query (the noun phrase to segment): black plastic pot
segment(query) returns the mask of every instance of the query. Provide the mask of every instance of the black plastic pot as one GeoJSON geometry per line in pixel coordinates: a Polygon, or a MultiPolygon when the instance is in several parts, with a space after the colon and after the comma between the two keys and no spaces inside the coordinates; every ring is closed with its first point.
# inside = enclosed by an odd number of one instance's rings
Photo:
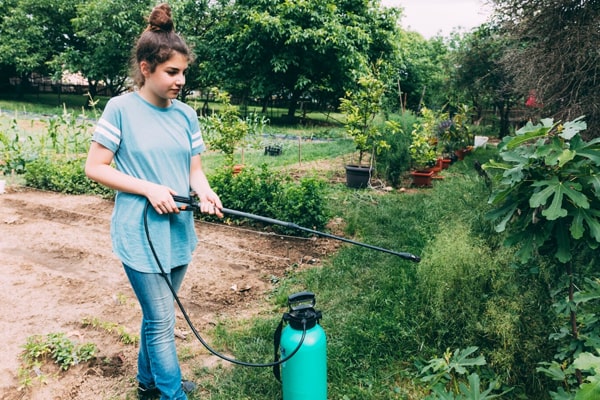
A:
{"type": "Polygon", "coordinates": [[[346,173],[346,182],[348,187],[353,188],[364,188],[368,187],[372,171],[372,169],[370,166],[350,165],[345,165],[346,173]]]}

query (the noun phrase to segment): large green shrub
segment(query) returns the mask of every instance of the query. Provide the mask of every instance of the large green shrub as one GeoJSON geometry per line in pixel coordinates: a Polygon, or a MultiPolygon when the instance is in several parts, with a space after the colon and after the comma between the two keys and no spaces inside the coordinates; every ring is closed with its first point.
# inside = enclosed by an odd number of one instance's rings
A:
{"type": "Polygon", "coordinates": [[[565,395],[574,394],[587,378],[598,382],[598,375],[592,371],[585,374],[573,366],[573,362],[585,352],[597,352],[600,334],[600,324],[596,316],[599,294],[585,294],[586,283],[597,279],[597,249],[600,243],[600,137],[586,142],[580,134],[587,128],[582,117],[563,124],[546,118],[536,125],[529,123],[512,136],[504,138],[499,148],[500,162],[491,161],[483,166],[493,174],[495,186],[489,201],[496,208],[490,215],[497,223],[496,230],[508,232],[507,244],[515,248],[523,266],[530,268],[544,258],[554,261],[550,267],[554,278],[549,284],[555,294],[554,305],[560,333],[548,331],[548,335],[559,343],[554,362],[544,364],[540,371],[560,382],[558,390],[565,395]],[[593,301],[577,301],[582,298],[593,301]]]}
{"type": "Polygon", "coordinates": [[[385,179],[391,186],[398,187],[401,183],[403,174],[410,169],[410,159],[409,148],[411,141],[410,128],[406,127],[406,121],[413,121],[416,119],[412,115],[407,113],[407,117],[401,119],[395,122],[402,126],[402,129],[390,131],[387,129],[383,129],[383,138],[389,146],[389,149],[378,156],[376,166],[379,175],[385,179]]]}
{"type": "Polygon", "coordinates": [[[26,185],[34,188],[51,191],[73,194],[99,194],[106,198],[110,198],[114,195],[114,191],[103,186],[87,178],[84,170],[85,158],[80,156],[75,158],[52,157],[41,157],[31,162],[27,163],[24,176],[26,185]]]}
{"type": "MultiPolygon", "coordinates": [[[[234,174],[230,168],[224,167],[208,177],[213,189],[218,193],[225,208],[232,209],[296,224],[303,227],[316,230],[322,230],[329,219],[325,199],[325,185],[323,181],[310,177],[305,177],[296,182],[287,175],[270,169],[264,164],[258,169],[246,166],[239,174],[234,174]]],[[[303,234],[295,229],[275,225],[271,228],[276,231],[294,235],[303,234]]]]}

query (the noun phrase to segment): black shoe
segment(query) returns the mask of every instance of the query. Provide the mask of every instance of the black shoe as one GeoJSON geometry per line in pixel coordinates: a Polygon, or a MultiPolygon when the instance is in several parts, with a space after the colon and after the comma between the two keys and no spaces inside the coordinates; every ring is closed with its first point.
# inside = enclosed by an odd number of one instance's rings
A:
{"type": "Polygon", "coordinates": [[[182,388],[185,393],[190,393],[196,390],[197,386],[194,382],[186,380],[182,380],[182,388]]]}
{"type": "MultiPolygon", "coordinates": [[[[139,382],[138,387],[138,400],[153,400],[160,397],[161,393],[159,389],[154,386],[147,387],[147,386],[139,382]]],[[[185,393],[190,393],[196,390],[197,386],[194,382],[186,380],[182,380],[182,388],[185,393]]]]}
{"type": "Polygon", "coordinates": [[[138,399],[141,400],[152,400],[160,398],[161,393],[159,389],[154,386],[147,387],[147,386],[139,382],[138,387],[138,399]]]}

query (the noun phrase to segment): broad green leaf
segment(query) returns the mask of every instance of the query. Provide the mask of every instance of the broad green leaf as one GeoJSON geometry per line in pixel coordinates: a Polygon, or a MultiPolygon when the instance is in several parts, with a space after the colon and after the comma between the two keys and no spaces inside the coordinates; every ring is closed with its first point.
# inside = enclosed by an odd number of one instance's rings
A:
{"type": "Polygon", "coordinates": [[[583,303],[592,300],[600,299],[600,292],[589,292],[585,291],[587,292],[578,292],[574,293],[573,299],[576,304],[583,303]]]}
{"type": "Polygon", "coordinates": [[[561,168],[570,161],[574,159],[577,153],[567,149],[568,150],[565,150],[560,154],[558,158],[559,162],[559,167],[561,167],[561,168]]]}
{"type": "Polygon", "coordinates": [[[523,180],[524,176],[523,171],[523,167],[524,166],[520,165],[515,166],[515,167],[505,171],[503,175],[504,178],[503,183],[510,185],[517,183],[523,180]]]}
{"type": "Polygon", "coordinates": [[[535,208],[541,206],[545,206],[549,197],[553,196],[551,204],[542,211],[542,215],[551,220],[567,216],[567,210],[562,208],[563,202],[563,197],[566,195],[576,207],[587,209],[589,206],[589,202],[586,196],[580,192],[581,185],[575,182],[564,183],[559,181],[558,177],[554,176],[551,180],[547,180],[535,182],[531,185],[534,187],[546,186],[546,188],[531,196],[530,201],[530,207],[535,208]]]}
{"type": "Polygon", "coordinates": [[[594,400],[600,398],[600,357],[588,352],[579,354],[573,363],[574,368],[586,371],[593,371],[595,375],[591,375],[586,378],[587,382],[581,385],[581,386],[577,392],[575,399],[578,400],[594,400]]]}
{"type": "Polygon", "coordinates": [[[507,143],[506,147],[510,150],[515,148],[534,139],[540,138],[541,137],[545,137],[550,129],[551,128],[542,128],[537,130],[518,135],[514,137],[507,143]]]}
{"type": "Polygon", "coordinates": [[[531,132],[535,132],[541,130],[541,129],[550,130],[554,125],[553,119],[550,118],[540,119],[540,123],[534,125],[530,120],[522,127],[516,131],[516,134],[525,134],[531,132]]]}
{"type": "Polygon", "coordinates": [[[489,212],[486,216],[488,219],[493,220],[501,219],[499,223],[496,225],[495,230],[498,232],[503,232],[506,228],[507,223],[508,223],[518,208],[516,204],[507,204],[502,207],[489,212]]]}
{"type": "Polygon", "coordinates": [[[596,138],[591,140],[587,142],[583,140],[580,136],[574,136],[569,143],[571,150],[577,153],[577,157],[578,156],[589,159],[591,161],[596,165],[600,165],[600,148],[597,146],[600,142],[600,138],[596,138]]]}
{"type": "MultiPolygon", "coordinates": [[[[495,190],[490,196],[488,200],[489,205],[490,204],[494,204],[496,205],[503,204],[506,199],[511,195],[511,193],[515,191],[515,187],[508,187],[508,188],[501,190],[495,190]]],[[[503,205],[502,208],[506,207],[506,205],[503,205]]]]}
{"type": "Polygon", "coordinates": [[[500,153],[501,157],[505,162],[510,163],[509,166],[514,166],[514,164],[527,164],[530,154],[523,154],[522,148],[517,150],[521,151],[514,150],[510,151],[507,150],[500,153]]]}
{"type": "Polygon", "coordinates": [[[574,367],[583,370],[589,370],[594,369],[600,373],[600,357],[588,352],[586,352],[578,355],[573,363],[574,367]]]}
{"type": "Polygon", "coordinates": [[[594,210],[577,209],[573,214],[573,220],[570,229],[572,237],[577,240],[581,239],[585,233],[585,227],[583,223],[585,222],[590,231],[589,237],[595,239],[595,241],[600,243],[600,211],[594,210]]]}
{"type": "Polygon", "coordinates": [[[559,183],[557,177],[554,177],[552,181],[543,181],[534,183],[532,186],[540,186],[544,185],[548,187],[532,195],[529,201],[530,208],[536,208],[545,205],[549,197],[554,194],[559,183]]]}
{"type": "Polygon", "coordinates": [[[546,144],[542,143],[536,149],[535,153],[539,158],[543,158],[546,165],[554,166],[558,165],[559,159],[565,149],[563,141],[557,137],[554,137],[550,142],[546,144]]]}
{"type": "Polygon", "coordinates": [[[600,381],[594,380],[593,382],[583,383],[577,392],[574,400],[596,400],[600,399],[600,381]]]}
{"type": "Polygon", "coordinates": [[[576,151],[577,156],[580,156],[586,158],[590,160],[596,165],[600,165],[600,152],[599,150],[589,149],[585,149],[580,151],[576,151]]]}
{"type": "Polygon", "coordinates": [[[480,388],[480,379],[477,373],[472,373],[468,378],[469,385],[464,384],[466,383],[460,382],[459,385],[460,391],[467,399],[471,399],[475,400],[480,398],[481,393],[480,388]]]}
{"type": "Polygon", "coordinates": [[[505,170],[509,169],[513,166],[511,164],[503,163],[498,162],[494,160],[490,160],[481,166],[485,170],[495,170],[493,169],[505,170]]]}
{"type": "Polygon", "coordinates": [[[584,216],[584,212],[582,209],[578,209],[574,212],[574,216],[571,225],[570,229],[571,235],[576,240],[580,239],[584,236],[585,229],[583,225],[584,216]]]}
{"type": "Polygon", "coordinates": [[[600,198],[600,175],[594,174],[585,178],[584,180],[587,184],[591,185],[595,194],[597,198],[600,198]]]}
{"type": "Polygon", "coordinates": [[[563,128],[559,135],[565,139],[569,140],[579,133],[581,131],[587,129],[587,123],[583,120],[585,116],[581,116],[573,120],[566,122],[563,126],[563,128]]]}
{"type": "Polygon", "coordinates": [[[552,379],[556,381],[565,381],[566,376],[560,364],[559,365],[555,360],[550,363],[542,363],[543,365],[547,365],[547,368],[541,367],[536,368],[536,372],[541,372],[543,373],[552,379]]]}
{"type": "Polygon", "coordinates": [[[594,238],[598,242],[600,243],[600,211],[596,210],[590,210],[588,211],[584,210],[583,213],[584,219],[586,223],[590,230],[590,236],[594,238]]]}

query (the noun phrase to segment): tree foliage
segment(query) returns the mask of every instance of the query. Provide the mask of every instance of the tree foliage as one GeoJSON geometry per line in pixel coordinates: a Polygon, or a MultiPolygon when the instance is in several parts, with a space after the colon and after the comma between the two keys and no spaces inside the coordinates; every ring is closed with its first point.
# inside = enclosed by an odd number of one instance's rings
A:
{"type": "Polygon", "coordinates": [[[99,81],[103,81],[109,88],[111,93],[117,94],[125,89],[124,85],[128,70],[128,65],[134,41],[141,33],[145,26],[144,16],[148,13],[152,3],[147,0],[88,0],[80,4],[77,9],[77,16],[71,21],[75,30],[76,45],[70,47],[63,53],[66,64],[71,71],[79,71],[87,78],[90,85],[92,98],[95,94],[95,87],[99,81]]]}
{"type": "Polygon", "coordinates": [[[442,92],[444,79],[443,75],[448,53],[447,49],[440,37],[426,40],[419,34],[414,32],[399,32],[398,47],[399,52],[396,75],[397,79],[394,83],[398,85],[402,96],[403,107],[417,112],[424,105],[431,107],[442,106],[445,101],[445,96],[442,92]]]}
{"type": "Polygon", "coordinates": [[[495,109],[500,117],[500,137],[506,136],[509,132],[509,113],[515,101],[513,93],[511,80],[500,60],[511,44],[504,36],[498,27],[491,23],[486,23],[459,37],[455,36],[452,41],[451,62],[453,67],[448,69],[447,74],[450,78],[448,94],[449,103],[454,106],[467,101],[471,103],[478,120],[482,117],[485,109],[495,109]]]}
{"type": "Polygon", "coordinates": [[[52,62],[67,48],[72,45],[74,35],[70,20],[75,16],[75,12],[78,1],[64,0],[11,0],[0,6],[0,10],[5,11],[0,18],[1,25],[0,54],[0,64],[12,65],[19,77],[26,77],[34,73],[45,75],[54,72],[51,67],[52,62]]]}
{"type": "Polygon", "coordinates": [[[504,66],[514,78],[514,90],[523,96],[534,89],[543,105],[543,113],[556,119],[567,120],[584,114],[590,129],[587,133],[596,136],[600,122],[600,106],[596,100],[600,95],[600,87],[597,83],[600,78],[599,62],[600,54],[597,50],[597,45],[600,40],[600,32],[598,25],[600,18],[600,3],[595,0],[494,0],[497,15],[503,28],[510,36],[510,40],[519,45],[511,47],[502,60],[504,66]]]}
{"type": "Polygon", "coordinates": [[[206,40],[212,43],[211,56],[207,62],[209,71],[218,71],[229,92],[242,98],[254,96],[267,100],[274,96],[290,99],[288,116],[293,118],[298,99],[307,96],[314,98],[324,97],[328,100],[336,100],[342,96],[347,83],[353,81],[355,71],[364,70],[370,60],[395,54],[392,38],[396,30],[397,10],[381,9],[377,1],[356,2],[309,0],[299,2],[255,0],[243,0],[224,6],[223,20],[207,33],[206,40]]]}
{"type": "MultiPolygon", "coordinates": [[[[177,29],[192,46],[199,59],[190,65],[185,96],[192,89],[203,89],[217,86],[229,92],[237,99],[280,99],[289,103],[288,115],[292,118],[301,99],[335,107],[340,97],[375,60],[383,59],[388,63],[381,68],[382,76],[397,76],[397,69],[394,65],[397,55],[400,8],[383,8],[379,1],[306,0],[302,2],[254,0],[231,1],[227,0],[172,0],[172,6],[177,29]]],[[[0,68],[10,74],[25,77],[35,73],[45,76],[53,74],[58,78],[63,71],[79,72],[88,79],[92,96],[99,81],[107,85],[111,94],[117,94],[125,88],[128,63],[135,40],[145,26],[144,16],[148,14],[153,4],[147,0],[75,0],[9,0],[0,4],[2,12],[0,68]]]]}

